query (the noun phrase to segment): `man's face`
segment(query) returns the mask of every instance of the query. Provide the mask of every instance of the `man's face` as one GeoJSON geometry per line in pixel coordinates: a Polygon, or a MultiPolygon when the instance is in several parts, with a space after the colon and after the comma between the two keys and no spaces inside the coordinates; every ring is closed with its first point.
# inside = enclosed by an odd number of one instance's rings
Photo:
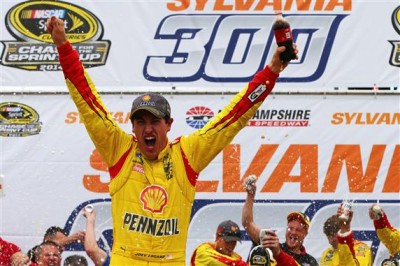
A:
{"type": "Polygon", "coordinates": [[[300,250],[300,249],[305,238],[307,234],[307,230],[306,228],[300,221],[296,220],[291,220],[293,221],[288,222],[285,236],[286,240],[286,243],[289,248],[293,250],[300,250]]]}
{"type": "Polygon", "coordinates": [[[138,141],[138,146],[144,157],[150,160],[156,160],[160,152],[164,149],[168,142],[167,133],[170,131],[173,120],[171,117],[167,122],[165,119],[156,117],[151,113],[145,110],[141,110],[136,113],[134,117],[133,126],[133,131],[138,141]]]}
{"type": "Polygon", "coordinates": [[[327,238],[330,245],[335,249],[337,249],[338,245],[337,234],[330,234],[332,235],[328,235],[327,238]]]}
{"type": "Polygon", "coordinates": [[[216,250],[222,254],[229,256],[232,256],[233,253],[237,243],[237,241],[225,241],[222,237],[218,236],[216,240],[216,250]]]}
{"type": "Polygon", "coordinates": [[[41,247],[41,251],[38,260],[38,265],[45,266],[60,266],[61,264],[61,253],[57,247],[52,245],[44,245],[41,247]]]}

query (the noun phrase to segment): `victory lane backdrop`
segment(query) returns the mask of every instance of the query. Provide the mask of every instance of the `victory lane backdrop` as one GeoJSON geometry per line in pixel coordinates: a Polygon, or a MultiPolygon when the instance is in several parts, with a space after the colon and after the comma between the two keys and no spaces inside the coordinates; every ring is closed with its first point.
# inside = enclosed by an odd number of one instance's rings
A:
{"type": "MultiPolygon", "coordinates": [[[[171,104],[174,123],[169,135],[171,140],[202,127],[261,69],[268,63],[276,46],[271,29],[275,11],[281,10],[291,26],[294,40],[300,49],[299,57],[282,73],[274,90],[246,127],[199,176],[187,247],[187,262],[195,247],[201,242],[214,240],[216,227],[221,220],[231,219],[240,224],[245,194],[241,183],[250,173],[259,176],[255,208],[255,221],[260,225],[276,229],[283,242],[287,212],[303,211],[313,219],[305,245],[308,252],[317,258],[329,244],[322,232],[323,222],[332,214],[343,199],[355,199],[353,228],[357,238],[371,244],[375,255],[375,265],[388,256],[386,249],[378,241],[367,213],[368,206],[378,201],[388,214],[393,226],[400,227],[399,126],[400,120],[398,87],[399,83],[400,7],[398,0],[380,1],[355,0],[275,1],[187,1],[188,5],[179,0],[153,1],[28,1],[8,0],[1,2],[0,39],[0,236],[14,242],[26,251],[41,241],[45,230],[54,224],[63,227],[70,233],[84,229],[86,222],[80,210],[87,204],[93,204],[97,212],[96,233],[103,248],[110,249],[112,244],[112,227],[107,169],[93,145],[67,92],[58,61],[57,52],[45,27],[46,20],[53,15],[64,20],[68,36],[103,97],[104,102],[122,128],[130,132],[129,110],[136,93],[147,91],[163,92],[171,104]],[[390,91],[354,94],[353,87],[371,89],[384,87],[390,91]]],[[[251,243],[247,238],[237,246],[237,251],[246,259],[251,243]]],[[[63,257],[76,252],[84,253],[82,245],[72,245],[64,252],[63,257]]]]}
{"type": "MultiPolygon", "coordinates": [[[[269,96],[249,123],[199,177],[188,242],[187,258],[201,241],[213,241],[216,227],[223,219],[231,219],[240,224],[242,207],[246,196],[242,186],[243,179],[251,173],[259,176],[255,208],[255,219],[258,224],[276,229],[283,242],[287,213],[294,210],[307,212],[312,219],[309,235],[305,244],[310,253],[318,257],[329,244],[322,232],[322,225],[326,218],[335,213],[338,205],[343,198],[356,200],[353,227],[358,236],[374,244],[378,260],[387,257],[386,249],[377,241],[372,222],[368,217],[368,207],[379,200],[394,226],[400,227],[399,191],[399,121],[398,98],[391,95],[275,95],[269,96]]],[[[112,224],[110,210],[110,201],[107,188],[109,177],[106,168],[91,142],[72,102],[67,94],[38,95],[1,95],[2,117],[9,117],[6,123],[20,127],[2,127],[0,142],[2,154],[0,171],[3,180],[2,195],[0,202],[1,214],[0,232],[3,238],[18,243],[25,252],[40,242],[46,229],[53,224],[63,227],[70,233],[84,229],[85,220],[80,210],[88,203],[93,203],[98,214],[97,233],[100,242],[107,250],[112,244],[112,224]],[[27,129],[33,124],[40,124],[40,128],[29,135],[27,129]],[[34,122],[28,117],[36,117],[34,122]]],[[[233,95],[165,95],[171,104],[174,123],[169,136],[171,140],[183,134],[188,134],[201,127],[227,104],[233,95]]],[[[114,95],[105,94],[102,99],[121,127],[130,133],[129,111],[134,95],[114,95]]],[[[246,258],[250,248],[250,241],[243,241],[237,248],[240,254],[246,258]]],[[[75,245],[65,252],[64,257],[76,250],[84,251],[81,245],[75,245]]]]}

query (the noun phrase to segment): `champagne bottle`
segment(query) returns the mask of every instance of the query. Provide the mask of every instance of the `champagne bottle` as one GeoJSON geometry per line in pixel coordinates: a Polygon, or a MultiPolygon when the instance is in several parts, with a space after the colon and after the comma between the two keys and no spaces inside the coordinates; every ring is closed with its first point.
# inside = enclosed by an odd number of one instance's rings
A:
{"type": "Polygon", "coordinates": [[[285,46],[286,50],[282,53],[280,55],[280,59],[283,61],[289,61],[293,59],[297,59],[293,49],[293,39],[292,32],[290,26],[290,25],[287,20],[283,18],[282,13],[276,13],[275,22],[274,20],[273,29],[276,41],[278,46],[285,46]]]}
{"type": "Polygon", "coordinates": [[[352,209],[353,201],[347,200],[343,200],[342,205],[341,203],[342,213],[339,217],[338,216],[339,220],[346,221],[344,222],[348,221],[351,209],[352,209]]]}

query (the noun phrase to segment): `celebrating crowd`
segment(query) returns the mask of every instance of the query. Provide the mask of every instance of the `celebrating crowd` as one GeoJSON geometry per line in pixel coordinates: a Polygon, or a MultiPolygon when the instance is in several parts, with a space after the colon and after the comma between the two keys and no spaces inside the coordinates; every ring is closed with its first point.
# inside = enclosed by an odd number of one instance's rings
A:
{"type": "MultiPolygon", "coordinates": [[[[273,89],[280,73],[288,66],[289,61],[281,60],[281,55],[287,49],[283,46],[276,49],[268,65],[254,76],[250,82],[211,120],[201,129],[173,141],[169,140],[167,134],[171,129],[173,122],[170,105],[162,95],[148,92],[135,98],[132,104],[130,117],[133,135],[123,131],[108,112],[93,82],[80,61],[78,53],[68,40],[63,21],[53,16],[47,21],[47,28],[57,49],[66,84],[82,120],[91,139],[107,165],[111,176],[110,188],[114,241],[111,254],[98,246],[95,233],[95,210],[82,210],[87,220],[86,230],[77,232],[69,236],[59,227],[50,227],[44,235],[43,241],[25,253],[16,245],[0,238],[0,265],[33,265],[60,266],[65,245],[78,242],[84,245],[87,256],[73,255],[64,259],[63,265],[89,265],[88,257],[95,266],[112,265],[163,265],[180,266],[186,264],[186,245],[193,204],[195,197],[197,179],[200,173],[245,126],[273,89]],[[156,224],[168,224],[170,230],[155,231],[156,224]]],[[[285,221],[286,225],[284,239],[280,239],[276,231],[268,229],[268,221],[255,221],[253,211],[257,188],[255,180],[246,183],[245,187],[247,194],[242,211],[242,231],[236,222],[229,219],[222,221],[216,229],[214,241],[200,244],[191,255],[190,264],[194,266],[209,265],[270,265],[287,266],[296,265],[368,266],[373,264],[372,251],[368,244],[357,240],[351,230],[353,211],[340,204],[335,214],[328,218],[321,229],[326,236],[329,244],[323,254],[309,254],[304,244],[311,225],[309,217],[300,210],[288,213],[285,221]],[[244,258],[234,251],[238,241],[243,240],[245,233],[252,242],[248,257],[244,258]],[[345,211],[348,217],[344,220],[340,218],[345,211]]],[[[391,257],[381,263],[398,263],[400,255],[400,232],[391,225],[383,209],[375,204],[368,210],[378,236],[389,252],[391,257]]],[[[293,44],[294,57],[298,56],[297,46],[293,44]]]]}
{"type": "MultiPolygon", "coordinates": [[[[238,224],[231,220],[222,221],[216,229],[214,241],[201,243],[192,253],[189,265],[194,266],[219,265],[242,266],[250,266],[263,265],[267,266],[306,265],[335,266],[341,265],[368,266],[373,266],[373,255],[369,245],[361,241],[355,239],[351,227],[353,211],[349,211],[347,220],[340,219],[343,209],[342,203],[338,207],[337,212],[328,218],[321,229],[326,236],[330,246],[325,249],[322,254],[318,254],[320,258],[318,263],[316,258],[306,252],[306,248],[303,244],[308,232],[311,221],[303,212],[292,212],[287,215],[287,225],[284,242],[280,242],[278,235],[272,229],[265,229],[254,222],[253,213],[253,205],[256,187],[254,182],[247,192],[247,196],[242,213],[242,223],[245,233],[243,233],[238,224]],[[245,239],[244,234],[248,236],[253,244],[247,257],[245,259],[235,251],[236,243],[245,239]]],[[[25,253],[15,244],[0,238],[0,266],[35,266],[39,265],[48,266],[85,266],[89,265],[102,266],[110,265],[110,254],[98,246],[95,231],[95,221],[96,213],[94,209],[90,210],[84,209],[83,214],[87,219],[86,231],[78,231],[68,236],[61,227],[53,226],[49,227],[44,234],[43,242],[33,247],[25,253]],[[66,246],[75,243],[81,243],[84,247],[87,256],[76,254],[66,257],[62,264],[62,254],[66,246]]],[[[380,266],[398,266],[400,258],[400,231],[391,225],[385,212],[377,203],[370,205],[368,215],[372,221],[379,239],[387,249],[389,257],[380,262],[380,266]]],[[[163,265],[162,261],[156,265],[163,265]]]]}

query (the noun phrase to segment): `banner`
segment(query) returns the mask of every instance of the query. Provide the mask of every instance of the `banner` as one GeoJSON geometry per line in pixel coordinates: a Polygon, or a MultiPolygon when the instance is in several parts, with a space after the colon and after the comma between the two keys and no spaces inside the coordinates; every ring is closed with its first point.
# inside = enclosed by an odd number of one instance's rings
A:
{"type": "MultiPolygon", "coordinates": [[[[399,145],[400,127],[399,99],[390,95],[310,95],[306,94],[286,95],[275,94],[269,96],[248,124],[210,165],[200,174],[196,188],[196,200],[194,204],[187,245],[187,260],[197,245],[202,242],[214,240],[216,227],[222,220],[231,219],[241,225],[241,214],[246,194],[243,188],[243,180],[252,173],[258,176],[256,200],[254,212],[255,222],[261,226],[277,230],[280,240],[284,242],[287,214],[293,211],[304,211],[312,220],[305,244],[308,252],[318,259],[329,244],[322,230],[323,224],[328,217],[336,213],[337,207],[343,199],[354,200],[354,216],[352,228],[357,238],[372,244],[376,263],[389,256],[387,251],[377,238],[371,221],[368,216],[368,207],[378,201],[386,212],[393,226],[400,228],[400,196],[399,145]]],[[[80,210],[89,203],[93,204],[97,213],[97,234],[100,243],[106,250],[112,246],[112,222],[108,190],[109,174],[80,120],[76,108],[68,94],[12,94],[0,96],[0,145],[1,149],[0,172],[1,177],[0,204],[0,237],[18,244],[25,252],[41,241],[45,230],[52,225],[62,226],[69,233],[84,229],[86,221],[80,210]]],[[[200,128],[226,105],[234,95],[182,95],[164,94],[171,105],[174,122],[168,137],[172,140],[200,128]]],[[[132,132],[129,117],[130,106],[135,95],[119,94],[105,94],[101,97],[114,118],[125,131],[132,132]]],[[[247,238],[235,248],[245,259],[250,249],[251,242],[247,238]]],[[[67,248],[63,256],[78,252],[84,253],[83,245],[74,245],[67,248]]]]}
{"type": "Polygon", "coordinates": [[[400,8],[398,0],[378,1],[357,0],[273,1],[230,1],[226,0],[210,1],[185,1],[181,0],[159,1],[16,1],[2,1],[0,28],[0,49],[1,91],[20,92],[66,91],[59,80],[60,72],[57,52],[45,27],[46,20],[52,15],[65,20],[67,36],[79,53],[82,61],[90,72],[100,90],[106,92],[128,92],[153,90],[167,92],[236,92],[258,71],[268,64],[276,47],[272,27],[275,12],[282,11],[291,26],[294,40],[299,50],[298,59],[291,62],[289,67],[281,75],[275,91],[322,91],[347,90],[351,88],[382,88],[396,90],[399,84],[400,8]]]}

